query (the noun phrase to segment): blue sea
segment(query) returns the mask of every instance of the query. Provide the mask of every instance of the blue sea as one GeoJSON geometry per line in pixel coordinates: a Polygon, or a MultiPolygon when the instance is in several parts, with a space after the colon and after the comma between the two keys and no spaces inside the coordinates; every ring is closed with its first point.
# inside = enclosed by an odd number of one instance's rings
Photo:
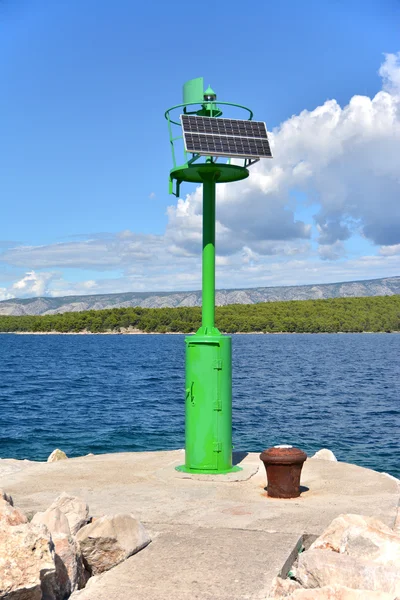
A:
{"type": "MultiPolygon", "coordinates": [[[[45,460],[54,448],[59,447],[71,457],[91,453],[175,449],[184,447],[184,335],[0,335],[0,458],[45,460]]],[[[280,335],[233,335],[233,436],[235,449],[259,452],[273,445],[285,443],[298,446],[310,454],[323,447],[331,448],[338,459],[400,476],[400,334],[284,334],[280,335]]]]}

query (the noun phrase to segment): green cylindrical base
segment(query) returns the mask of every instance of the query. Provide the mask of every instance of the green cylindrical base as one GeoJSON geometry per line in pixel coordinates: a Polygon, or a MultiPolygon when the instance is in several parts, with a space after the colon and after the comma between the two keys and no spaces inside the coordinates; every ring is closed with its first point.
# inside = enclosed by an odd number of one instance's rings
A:
{"type": "Polygon", "coordinates": [[[185,338],[186,346],[186,401],[185,405],[186,423],[185,465],[179,469],[187,472],[198,473],[226,473],[240,468],[232,466],[232,379],[231,356],[231,337],[219,335],[196,335],[185,338]]]}

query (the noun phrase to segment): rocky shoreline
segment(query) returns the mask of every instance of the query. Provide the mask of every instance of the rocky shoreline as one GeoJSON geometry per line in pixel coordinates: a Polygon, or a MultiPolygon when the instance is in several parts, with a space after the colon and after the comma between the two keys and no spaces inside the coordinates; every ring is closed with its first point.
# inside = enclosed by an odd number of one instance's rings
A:
{"type": "MultiPolygon", "coordinates": [[[[144,526],[131,514],[120,514],[95,517],[90,515],[88,506],[84,499],[62,492],[46,511],[36,513],[30,522],[20,509],[14,507],[12,498],[0,489],[0,598],[16,600],[43,600],[92,599],[90,591],[94,582],[99,583],[103,574],[146,547],[152,541],[144,526]]],[[[392,530],[378,519],[355,514],[341,514],[306,550],[303,546],[287,577],[275,577],[267,599],[285,600],[398,600],[400,596],[400,531],[392,530]]]]}
{"type": "Polygon", "coordinates": [[[0,598],[16,600],[65,600],[79,595],[78,591],[85,588],[90,578],[109,570],[148,545],[151,539],[143,525],[132,514],[120,514],[95,517],[90,515],[88,506],[84,499],[62,492],[45,512],[36,512],[30,522],[25,514],[14,505],[12,497],[0,489],[0,598]]]}
{"type": "Polygon", "coordinates": [[[398,600],[400,593],[400,531],[393,530],[377,519],[356,514],[341,514],[328,527],[306,550],[303,546],[287,578],[275,578],[268,598],[279,600],[284,598],[292,600],[311,599],[330,600],[398,600]]]}
{"type": "MultiPolygon", "coordinates": [[[[69,460],[61,449],[55,449],[45,463],[3,459],[2,481],[4,490],[0,492],[0,600],[98,600],[137,597],[161,600],[212,597],[213,586],[207,596],[197,594],[197,580],[203,580],[200,573],[207,555],[221,536],[227,555],[221,554],[217,572],[222,587],[213,597],[223,600],[240,600],[253,598],[283,600],[400,600],[400,517],[393,519],[392,496],[398,506],[400,482],[369,470],[338,462],[331,451],[323,448],[308,460],[304,497],[292,500],[265,499],[263,472],[253,468],[244,479],[229,483],[219,476],[216,481],[182,479],[173,468],[183,460],[180,451],[87,456],[69,460]],[[268,586],[264,584],[265,593],[239,592],[241,578],[246,578],[253,557],[244,565],[247,552],[254,550],[265,570],[278,551],[276,534],[286,539],[268,586]],[[265,545],[263,519],[268,530],[293,527],[300,532],[318,530],[317,535],[302,535],[300,545],[292,545],[298,537],[276,532],[268,533],[270,544],[265,545]],[[206,556],[203,549],[197,557],[198,531],[209,532],[206,556]],[[236,592],[220,593],[228,581],[229,568],[234,568],[236,592]],[[173,579],[160,593],[154,594],[152,587],[168,573],[173,579]],[[163,566],[162,539],[168,539],[166,552],[172,555],[172,564],[163,566]],[[187,544],[180,555],[182,528],[189,527],[187,544]],[[183,566],[192,574],[188,581],[179,582],[183,566]],[[187,565],[188,552],[194,554],[193,572],[187,565]],[[11,495],[16,492],[22,509],[15,506],[11,495]],[[249,534],[253,542],[239,554],[249,534]],[[239,553],[234,561],[230,555],[239,543],[239,553]],[[144,568],[142,588],[136,587],[144,568]],[[227,573],[221,573],[227,559],[227,573]],[[60,484],[68,490],[60,493],[60,484]]],[[[258,455],[247,455],[251,465],[257,464],[258,455]]],[[[253,585],[254,575],[245,586],[253,585]]]]}

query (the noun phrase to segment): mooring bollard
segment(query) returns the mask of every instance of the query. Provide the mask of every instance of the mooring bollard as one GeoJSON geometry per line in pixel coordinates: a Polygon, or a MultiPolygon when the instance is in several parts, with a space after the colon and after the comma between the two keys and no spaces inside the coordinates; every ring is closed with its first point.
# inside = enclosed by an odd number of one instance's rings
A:
{"type": "Polygon", "coordinates": [[[265,450],[260,454],[260,458],[266,468],[267,478],[267,490],[268,496],[276,498],[294,498],[300,496],[300,480],[302,467],[307,458],[307,454],[301,450],[290,446],[284,445],[275,447],[265,450]]]}

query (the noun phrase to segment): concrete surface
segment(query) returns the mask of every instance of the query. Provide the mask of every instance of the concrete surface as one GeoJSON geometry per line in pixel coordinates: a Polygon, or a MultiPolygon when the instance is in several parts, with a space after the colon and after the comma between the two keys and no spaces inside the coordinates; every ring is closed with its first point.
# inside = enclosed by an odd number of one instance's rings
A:
{"type": "Polygon", "coordinates": [[[93,516],[123,512],[131,512],[144,522],[154,540],[147,548],[104,575],[79,596],[79,600],[120,600],[187,600],[191,599],[240,600],[265,600],[274,575],[287,571],[303,534],[319,535],[338,514],[349,512],[376,516],[391,527],[395,524],[399,499],[399,482],[393,478],[350,464],[311,459],[304,464],[302,479],[303,492],[300,498],[289,500],[267,498],[265,470],[256,454],[236,454],[236,462],[244,467],[241,481],[231,481],[228,476],[187,478],[173,468],[184,461],[184,451],[129,453],[89,456],[52,463],[35,463],[27,461],[0,460],[0,486],[13,496],[15,504],[30,514],[46,509],[61,491],[83,496],[88,503],[93,516]]]}

